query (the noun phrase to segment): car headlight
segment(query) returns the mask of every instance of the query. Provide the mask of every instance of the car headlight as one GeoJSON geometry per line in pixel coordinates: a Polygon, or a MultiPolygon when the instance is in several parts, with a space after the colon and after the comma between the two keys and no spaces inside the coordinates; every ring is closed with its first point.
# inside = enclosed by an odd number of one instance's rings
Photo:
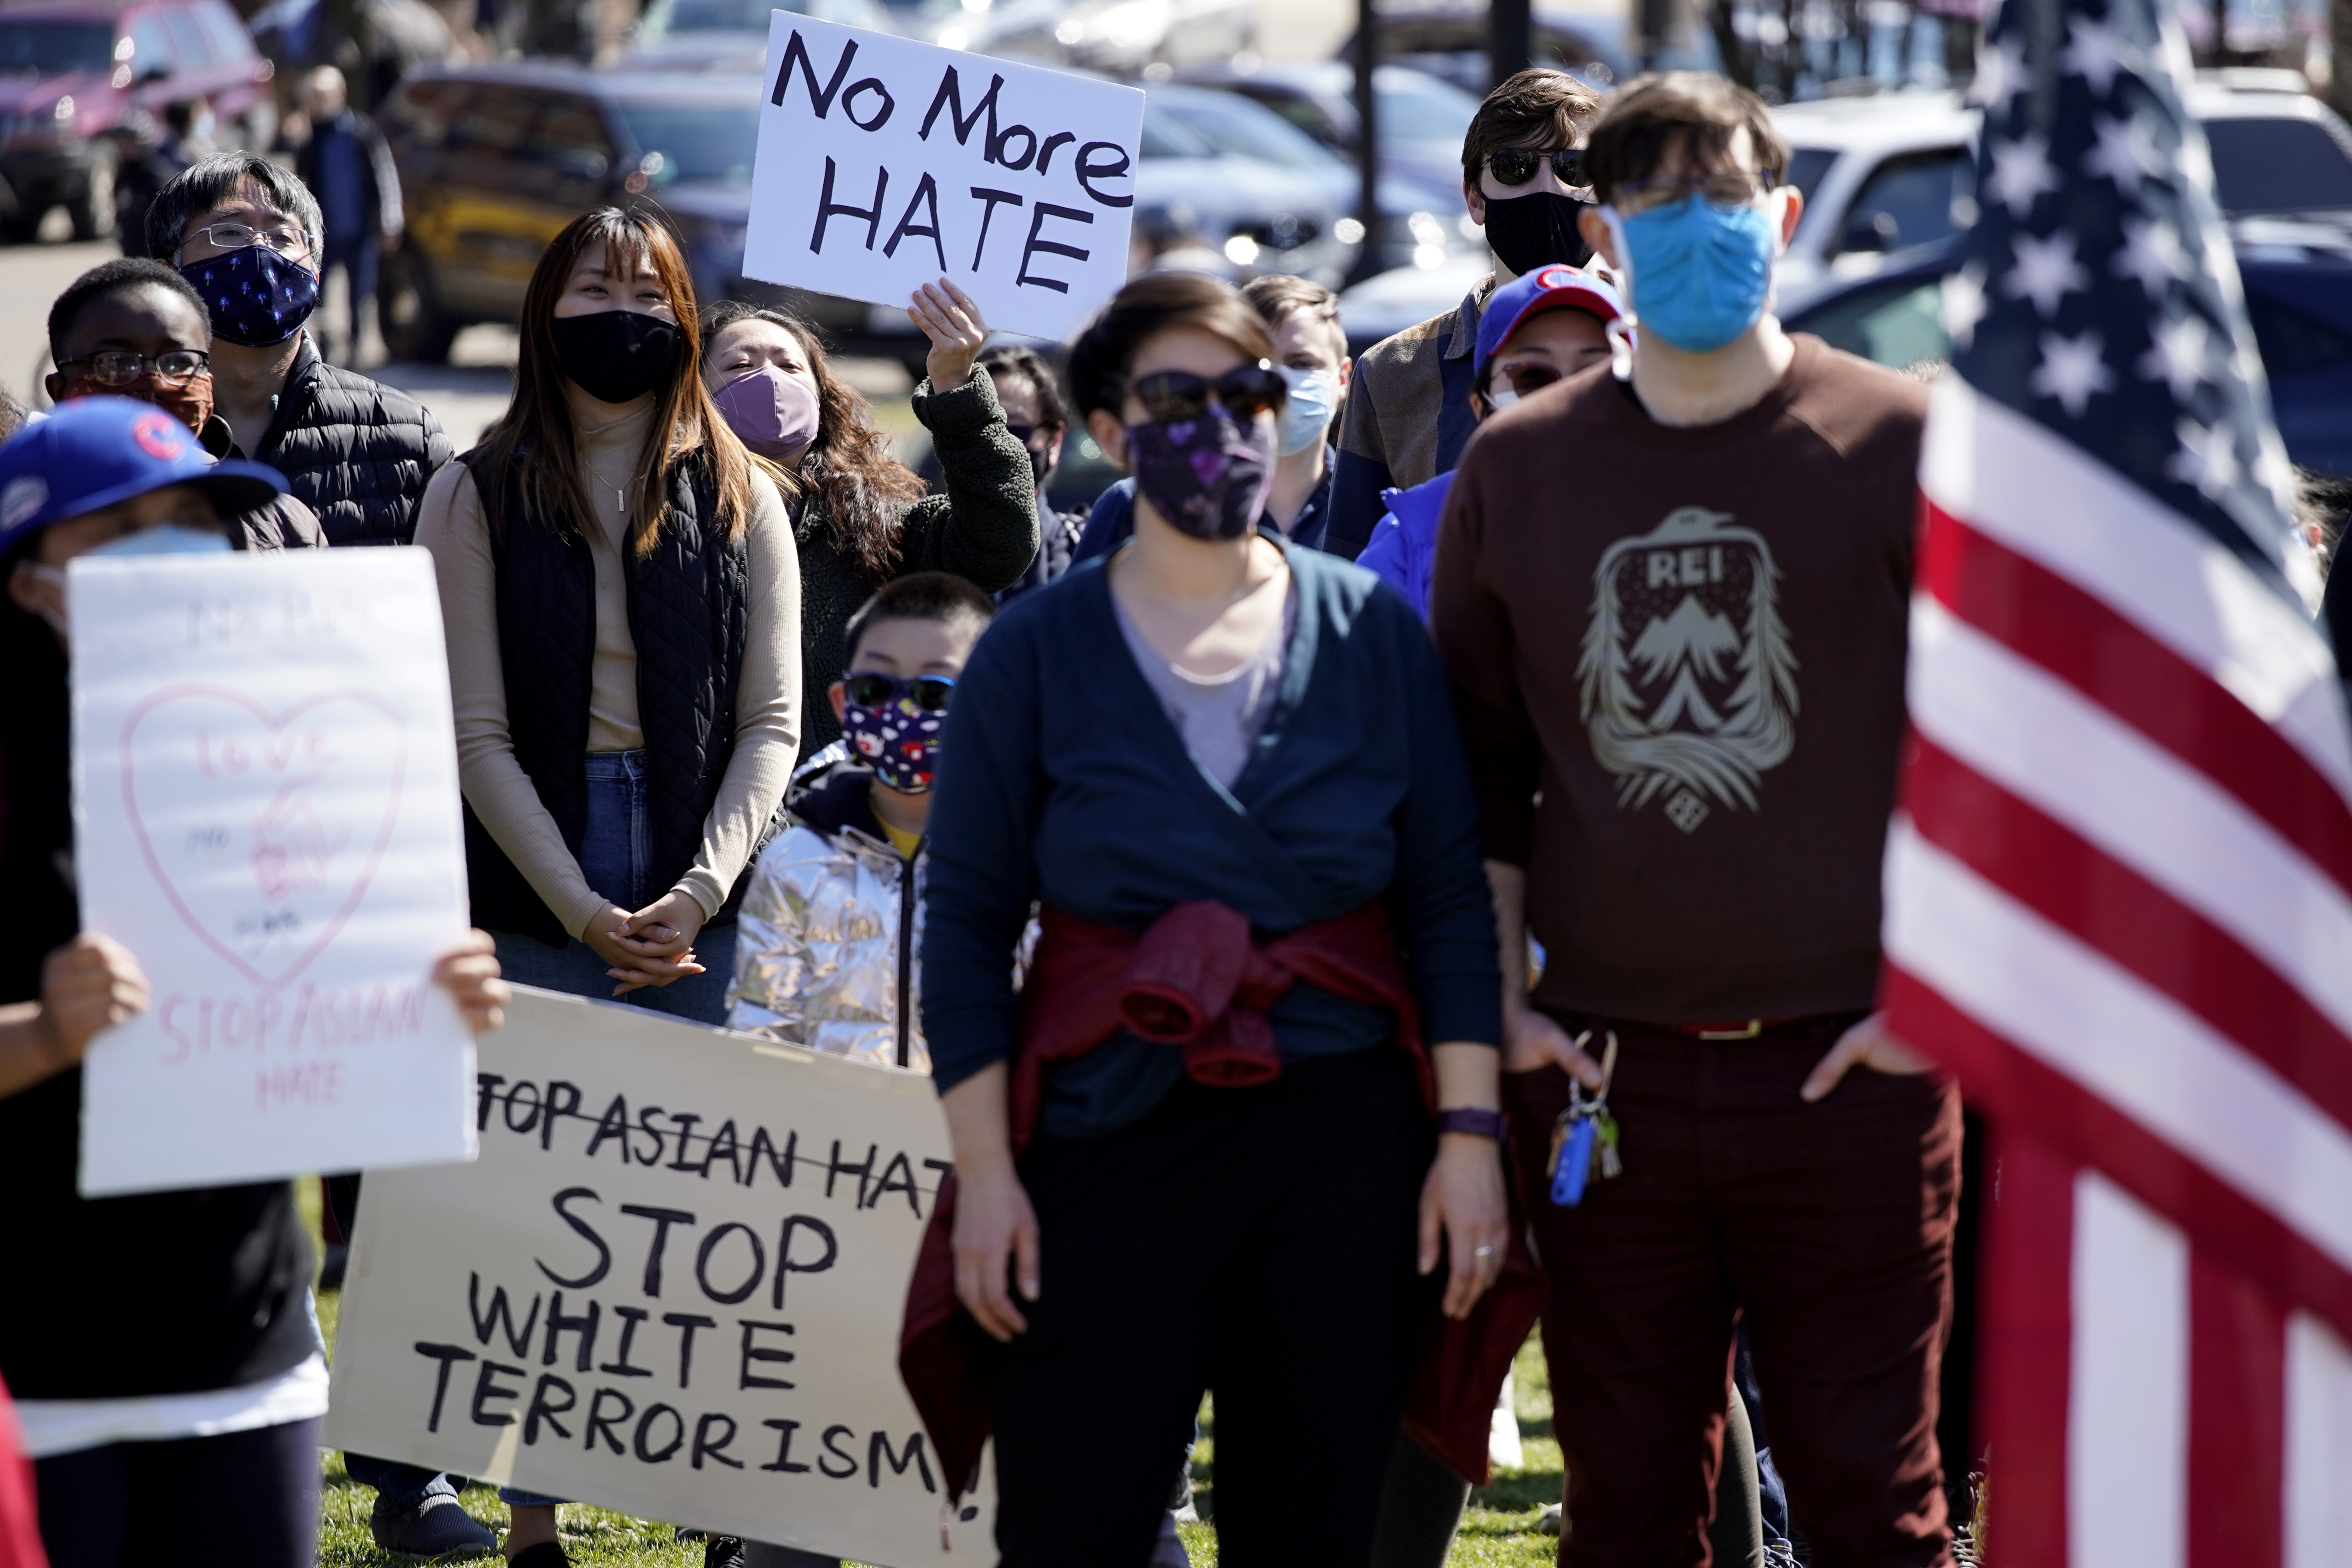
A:
{"type": "Polygon", "coordinates": [[[60,96],[52,109],[52,118],[61,124],[71,121],[76,111],[75,100],[69,95],[60,96]]]}

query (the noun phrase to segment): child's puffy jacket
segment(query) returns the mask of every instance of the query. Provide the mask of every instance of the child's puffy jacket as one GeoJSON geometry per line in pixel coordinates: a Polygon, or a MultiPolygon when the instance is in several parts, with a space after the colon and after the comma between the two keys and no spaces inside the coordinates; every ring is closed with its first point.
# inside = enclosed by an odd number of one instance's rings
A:
{"type": "Polygon", "coordinates": [[[1357,562],[1402,592],[1425,621],[1428,616],[1434,554],[1444,505],[1454,476],[1451,469],[1416,487],[1383,490],[1380,499],[1389,508],[1357,562]]]}
{"type": "Polygon", "coordinates": [[[828,1053],[928,1073],[929,1061],[919,1016],[919,950],[927,856],[919,851],[911,865],[891,845],[869,809],[872,773],[842,761],[838,748],[829,748],[798,773],[787,806],[792,825],[761,853],[740,905],[737,972],[730,994],[729,1027],[828,1053]]]}

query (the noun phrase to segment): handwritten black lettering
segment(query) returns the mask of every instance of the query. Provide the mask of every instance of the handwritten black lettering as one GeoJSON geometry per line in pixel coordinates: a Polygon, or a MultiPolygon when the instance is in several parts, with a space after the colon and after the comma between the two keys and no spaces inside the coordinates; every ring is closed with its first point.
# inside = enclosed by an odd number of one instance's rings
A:
{"type": "Polygon", "coordinates": [[[497,1086],[505,1081],[504,1076],[478,1072],[478,1079],[477,1132],[486,1131],[491,1106],[497,1098],[497,1086]]]}
{"type": "Polygon", "coordinates": [[[502,1426],[515,1425],[516,1417],[512,1411],[486,1413],[486,1406],[493,1401],[512,1400],[520,1393],[520,1386],[502,1386],[496,1382],[497,1373],[509,1373],[519,1377],[528,1375],[526,1368],[483,1359],[479,1365],[470,1412],[472,1422],[480,1426],[502,1426]]]}
{"type": "Polygon", "coordinates": [[[650,1154],[639,1154],[635,1152],[635,1145],[631,1146],[632,1158],[638,1163],[650,1167],[659,1166],[666,1134],[653,1126],[653,1119],[665,1114],[664,1107],[647,1106],[641,1110],[638,1120],[637,1130],[651,1140],[652,1151],[650,1154]]]}
{"type": "Polygon", "coordinates": [[[622,1160],[625,1164],[629,1163],[628,1140],[628,1112],[625,1096],[616,1094],[600,1119],[596,1131],[591,1138],[586,1148],[584,1157],[593,1161],[604,1142],[614,1140],[619,1142],[622,1160]]]}
{"type": "Polygon", "coordinates": [[[750,1226],[730,1221],[711,1230],[700,1247],[696,1262],[696,1280],[707,1297],[721,1304],[731,1305],[740,1302],[755,1291],[766,1274],[766,1253],[763,1244],[750,1226]],[[739,1232],[751,1247],[751,1268],[739,1287],[724,1289],[713,1285],[709,1270],[714,1251],[726,1237],[739,1232]]]}
{"type": "Polygon", "coordinates": [[[487,1347],[494,1329],[502,1331],[515,1355],[528,1356],[541,1299],[534,1292],[529,1313],[518,1330],[508,1294],[503,1287],[494,1287],[488,1312],[484,1313],[479,1301],[480,1275],[469,1271],[468,1307],[478,1342],[487,1347]]]}
{"type": "Polygon", "coordinates": [[[887,1460],[895,1475],[904,1475],[909,1464],[916,1466],[926,1490],[934,1493],[936,1489],[924,1452],[924,1435],[919,1431],[909,1434],[902,1454],[893,1452],[887,1434],[877,1430],[871,1435],[868,1458],[869,1488],[878,1489],[881,1465],[887,1460]]]}
{"type": "Polygon", "coordinates": [[[1122,208],[1133,205],[1134,195],[1113,195],[1096,189],[1094,181],[1126,177],[1131,167],[1130,155],[1116,142],[1097,141],[1086,143],[1076,153],[1076,179],[1090,197],[1105,206],[1122,208]],[[1115,156],[1115,162],[1098,163],[1091,156],[1099,152],[1106,152],[1115,156]]]}
{"type": "Polygon", "coordinates": [[[831,1268],[837,1259],[839,1248],[835,1231],[822,1220],[803,1214],[788,1216],[782,1226],[778,1251],[778,1267],[773,1288],[772,1307],[781,1311],[785,1305],[786,1279],[789,1274],[822,1272],[831,1268]],[[806,1261],[795,1261],[793,1247],[796,1232],[804,1229],[812,1232],[824,1249],[821,1255],[806,1261]]]}
{"type": "Polygon", "coordinates": [[[725,1451],[731,1444],[738,1433],[738,1425],[732,1417],[722,1413],[712,1412],[700,1415],[697,1423],[690,1458],[691,1468],[701,1470],[706,1458],[724,1466],[740,1470],[745,1467],[741,1461],[727,1457],[725,1451]],[[714,1439],[711,1435],[719,1425],[724,1423],[725,1432],[714,1439]]]}
{"type": "Polygon", "coordinates": [[[663,1404],[656,1404],[647,1407],[638,1421],[633,1438],[633,1450],[639,1462],[656,1464],[667,1462],[687,1443],[684,1417],[674,1408],[663,1404]],[[657,1447],[648,1442],[648,1436],[657,1416],[667,1416],[673,1428],[666,1444],[657,1447]]]}
{"type": "Polygon", "coordinates": [[[797,1131],[788,1131],[786,1142],[780,1154],[763,1125],[756,1128],[749,1152],[749,1165],[740,1184],[747,1187],[752,1186],[763,1157],[781,1187],[788,1189],[792,1186],[796,1158],[797,1131]]]}
{"type": "Polygon", "coordinates": [[[791,1389],[797,1385],[791,1381],[755,1374],[751,1369],[752,1362],[772,1364],[789,1363],[796,1359],[794,1352],[755,1344],[755,1334],[764,1331],[792,1334],[795,1331],[793,1324],[739,1320],[741,1328],[740,1354],[739,1368],[739,1389],[762,1388],[791,1389]]]}
{"type": "Polygon", "coordinates": [[[557,1363],[560,1336],[568,1331],[578,1336],[575,1371],[584,1373],[591,1370],[593,1343],[597,1334],[601,1311],[600,1304],[591,1298],[584,1313],[569,1317],[561,1312],[562,1294],[556,1291],[551,1299],[542,1348],[541,1365],[551,1366],[557,1363]]]}
{"type": "Polygon", "coordinates": [[[896,1153],[873,1187],[863,1206],[869,1209],[877,1206],[882,1198],[892,1192],[901,1192],[906,1195],[914,1217],[919,1220],[922,1216],[919,1193],[908,1156],[903,1151],[896,1153]]]}
{"type": "Polygon", "coordinates": [[[671,1118],[677,1128],[677,1145],[675,1159],[667,1168],[671,1170],[691,1173],[695,1168],[686,1161],[692,1137],[692,1129],[703,1119],[697,1113],[676,1113],[671,1118]]]}
{"type": "Polygon", "coordinates": [[[1047,137],[1040,149],[1035,167],[1041,175],[1048,172],[1053,153],[1061,145],[1076,142],[1076,137],[1068,132],[1057,132],[1047,137]]]}
{"type": "Polygon", "coordinates": [[[895,108],[895,100],[879,79],[866,78],[851,86],[842,100],[845,116],[861,129],[869,132],[878,131],[888,120],[895,108]],[[870,92],[879,94],[882,102],[871,120],[860,119],[855,106],[860,95],[870,92]]]}
{"type": "Polygon", "coordinates": [[[853,1164],[842,1160],[842,1147],[839,1140],[834,1140],[828,1165],[825,1196],[829,1199],[835,1195],[835,1184],[841,1174],[855,1174],[858,1179],[857,1195],[862,1203],[866,1182],[870,1174],[878,1153],[878,1144],[870,1144],[865,1162],[853,1164]]]}
{"type": "Polygon", "coordinates": [[[542,1373],[535,1385],[524,1420],[523,1440],[526,1446],[535,1445],[542,1421],[560,1438],[568,1440],[572,1434],[556,1417],[573,1409],[577,1403],[577,1394],[572,1384],[556,1374],[542,1373]],[[550,1395],[559,1390],[563,1396],[562,1405],[552,1403],[550,1395]]]}
{"type": "Polygon", "coordinates": [[[1085,211],[1041,202],[1034,206],[1027,241],[1024,247],[1016,285],[1034,285],[1057,292],[1067,293],[1069,286],[1066,281],[1032,275],[1030,269],[1031,258],[1040,253],[1057,255],[1083,261],[1089,258],[1089,250],[1039,237],[1043,224],[1051,217],[1091,225],[1094,216],[1085,211]]]}
{"type": "Polygon", "coordinates": [[[635,1412],[634,1401],[619,1391],[599,1387],[593,1394],[584,1426],[583,1448],[591,1452],[594,1451],[600,1432],[614,1456],[625,1456],[626,1449],[621,1438],[613,1429],[618,1424],[626,1422],[635,1412]],[[620,1408],[609,1415],[604,1412],[607,1399],[616,1402],[620,1408]]]}
{"type": "Polygon", "coordinates": [[[542,1273],[554,1283],[566,1289],[583,1289],[592,1288],[604,1279],[611,1269],[612,1251],[595,1229],[567,1208],[567,1204],[581,1199],[602,1203],[596,1191],[583,1187],[571,1187],[555,1194],[551,1205],[572,1229],[596,1249],[600,1259],[593,1269],[577,1279],[567,1279],[556,1273],[541,1259],[533,1259],[542,1273]]]}
{"type": "Polygon", "coordinates": [[[518,1080],[506,1095],[503,1121],[509,1131],[520,1134],[530,1132],[538,1125],[541,1111],[541,1093],[537,1085],[528,1080],[518,1080]],[[523,1121],[519,1125],[516,1119],[518,1106],[521,1104],[520,1097],[525,1089],[530,1090],[530,1098],[523,1121]]]}
{"type": "Polygon", "coordinates": [[[1004,79],[1000,75],[992,76],[988,90],[967,114],[962,106],[958,70],[953,65],[948,66],[919,132],[919,139],[927,140],[942,107],[948,108],[959,144],[968,144],[969,136],[984,114],[989,119],[990,135],[993,136],[995,110],[1004,79]]]}
{"type": "Polygon", "coordinates": [[[711,1165],[723,1157],[737,1184],[746,1184],[742,1168],[735,1121],[730,1118],[711,1138],[704,1157],[695,1172],[698,1175],[708,1180],[711,1165]]]}
{"type": "Polygon", "coordinates": [[[434,1396],[428,1418],[428,1432],[436,1432],[452,1367],[457,1362],[477,1360],[475,1352],[457,1346],[417,1341],[413,1347],[416,1352],[438,1363],[434,1396]]]}
{"type": "Polygon", "coordinates": [[[895,258],[896,248],[907,237],[928,237],[933,242],[940,271],[946,272],[947,265],[940,226],[936,182],[929,173],[921,175],[914,195],[909,201],[898,224],[884,247],[884,256],[895,258]],[[919,206],[929,208],[929,226],[918,225],[915,221],[919,206]]]}
{"type": "Polygon", "coordinates": [[[971,266],[972,271],[979,271],[991,221],[995,208],[999,205],[1009,204],[1016,207],[1024,205],[1024,198],[1017,194],[983,187],[971,187],[971,195],[983,203],[983,211],[971,266]]]}
{"type": "Polygon", "coordinates": [[[819,1456],[818,1467],[820,1473],[831,1479],[851,1479],[858,1472],[859,1467],[856,1458],[837,1447],[836,1437],[840,1436],[855,1436],[854,1428],[837,1425],[826,1428],[821,1438],[827,1454],[819,1456]],[[845,1462],[845,1468],[835,1471],[828,1461],[828,1456],[845,1462]]]}
{"type": "Polygon", "coordinates": [[[827,155],[819,210],[809,245],[811,253],[821,253],[829,220],[835,216],[845,216],[866,220],[866,236],[863,247],[869,251],[873,249],[884,205],[888,179],[887,167],[878,168],[873,207],[863,209],[844,204],[835,204],[833,197],[837,170],[835,160],[827,155]]]}
{"type": "Polygon", "coordinates": [[[559,1118],[568,1118],[577,1113],[581,1101],[581,1092],[577,1086],[564,1080],[549,1080],[545,1099],[545,1111],[541,1122],[541,1147],[544,1152],[551,1148],[552,1136],[559,1118]]]}
{"type": "Polygon", "coordinates": [[[696,1216],[688,1211],[624,1204],[619,1211],[625,1215],[653,1220],[656,1227],[646,1258],[641,1288],[644,1294],[657,1300],[661,1292],[661,1269],[668,1232],[673,1225],[682,1224],[691,1226],[698,1223],[696,1216]]]}
{"type": "Polygon", "coordinates": [[[811,1468],[808,1464],[793,1462],[789,1457],[793,1433],[801,1424],[798,1420],[782,1419],[765,1419],[761,1424],[780,1433],[776,1459],[759,1468],[764,1472],[807,1473],[811,1468]]]}
{"type": "Polygon", "coordinates": [[[772,93],[771,103],[781,108],[784,102],[794,64],[798,63],[817,118],[824,120],[850,68],[859,44],[854,39],[847,41],[828,84],[821,91],[816,85],[815,73],[807,47],[799,31],[795,30],[787,43],[772,93]]]}
{"type": "Polygon", "coordinates": [[[697,1330],[717,1327],[717,1320],[709,1317],[686,1313],[666,1313],[662,1320],[666,1325],[676,1327],[680,1331],[678,1352],[679,1355],[679,1385],[682,1391],[689,1386],[690,1370],[693,1338],[697,1330]]]}
{"type": "Polygon", "coordinates": [[[605,1373],[628,1377],[648,1377],[654,1375],[652,1370],[635,1366],[629,1359],[635,1333],[639,1325],[650,1316],[645,1310],[622,1304],[614,1308],[615,1316],[623,1321],[619,1347],[613,1362],[601,1364],[596,1370],[605,1373]]]}

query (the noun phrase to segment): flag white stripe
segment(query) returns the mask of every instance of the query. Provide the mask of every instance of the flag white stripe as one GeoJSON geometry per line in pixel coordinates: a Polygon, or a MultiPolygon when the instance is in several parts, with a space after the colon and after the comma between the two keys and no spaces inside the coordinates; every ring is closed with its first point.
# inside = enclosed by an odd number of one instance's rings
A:
{"type": "Polygon", "coordinates": [[[2352,1562],[2352,1352],[2323,1321],[2299,1311],[2288,1319],[2285,1363],[2284,1568],[2342,1568],[2352,1562]]]}
{"type": "Polygon", "coordinates": [[[2182,1233],[2094,1171],[2084,1170],[2074,1180],[2071,1286],[2072,1320],[2067,1443],[2067,1526],[2070,1568],[2185,1568],[2188,1506],[2189,1254],[2182,1233]]]}
{"type": "Polygon", "coordinates": [[[2309,998],[2340,1029],[2352,1036],[2352,897],[2230,792],[2096,703],[1922,594],[1914,597],[1907,681],[1911,720],[1922,734],[2136,871],[2239,940],[2309,998]]]}
{"type": "Polygon", "coordinates": [[[2330,648],[2308,620],[2254,577],[2241,561],[2153,497],[2043,426],[1979,394],[1957,374],[1937,380],[1922,447],[1921,489],[1937,506],[2095,597],[2239,697],[2352,800],[2352,738],[2330,648]]]}
{"type": "Polygon", "coordinates": [[[2174,1002],[2002,891],[1921,837],[1907,816],[1898,814],[1891,826],[1886,860],[1885,946],[1888,959],[2003,1037],[2122,1112],[2294,1228],[2340,1267],[2352,1270],[2352,1136],[2271,1069],[2174,1002]]]}

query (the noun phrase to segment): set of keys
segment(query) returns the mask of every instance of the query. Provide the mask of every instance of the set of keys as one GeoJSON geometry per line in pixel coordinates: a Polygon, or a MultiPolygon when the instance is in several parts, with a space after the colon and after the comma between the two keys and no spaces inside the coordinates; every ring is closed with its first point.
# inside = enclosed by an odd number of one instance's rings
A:
{"type": "MultiPolygon", "coordinates": [[[[1570,1103],[1556,1121],[1549,1163],[1551,1204],[1561,1207],[1580,1205],[1596,1168],[1601,1180],[1616,1178],[1622,1172],[1618,1122],[1606,1107],[1620,1042],[1612,1030],[1608,1031],[1601,1064],[1602,1085],[1589,1100],[1581,1084],[1571,1080],[1570,1103]]],[[[1589,1028],[1574,1043],[1582,1051],[1592,1037],[1589,1028]]]]}

